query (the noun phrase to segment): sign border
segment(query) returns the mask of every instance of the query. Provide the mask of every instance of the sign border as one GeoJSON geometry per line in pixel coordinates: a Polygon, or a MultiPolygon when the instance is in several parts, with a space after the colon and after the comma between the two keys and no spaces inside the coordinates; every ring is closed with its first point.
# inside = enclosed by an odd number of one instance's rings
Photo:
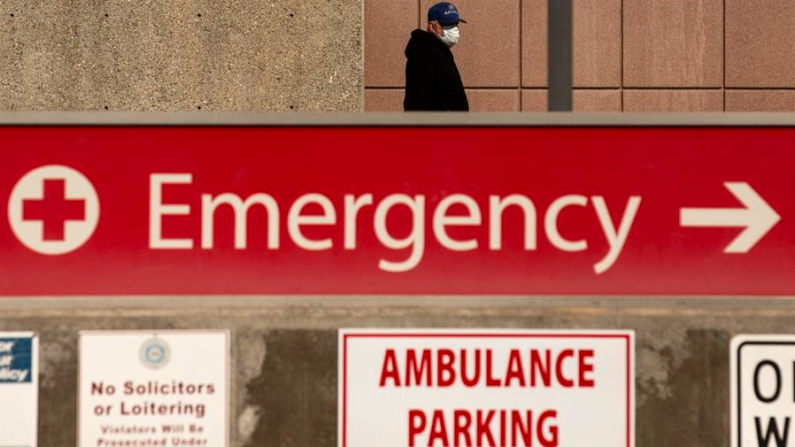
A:
{"type": "Polygon", "coordinates": [[[541,330],[533,329],[513,329],[509,330],[499,329],[373,329],[342,329],[338,330],[338,347],[340,363],[338,369],[339,379],[343,382],[338,388],[339,399],[338,410],[338,447],[347,447],[347,346],[349,338],[436,338],[440,337],[459,338],[613,338],[624,339],[626,343],[626,414],[626,447],[635,447],[635,407],[634,403],[635,385],[634,330],[599,330],[545,329],[541,330]]]}
{"type": "Polygon", "coordinates": [[[225,126],[296,127],[466,127],[736,127],[795,127],[795,113],[785,112],[767,112],[729,113],[723,112],[701,113],[530,113],[508,112],[419,112],[405,113],[401,112],[281,113],[224,112],[0,112],[0,126],[153,126],[157,127],[178,126],[200,126],[221,127],[225,126]]]}
{"type": "Polygon", "coordinates": [[[39,404],[40,394],[40,372],[41,368],[40,361],[40,335],[38,331],[0,331],[0,338],[31,338],[32,359],[31,368],[33,372],[32,380],[30,385],[35,385],[35,392],[36,400],[35,404],[36,410],[34,416],[34,423],[36,427],[32,447],[37,447],[39,443],[39,439],[38,435],[40,415],[39,416],[40,408],[39,404]]]}
{"type": "Polygon", "coordinates": [[[730,447],[740,447],[742,443],[742,414],[741,403],[742,397],[741,388],[741,369],[742,347],[758,345],[795,346],[795,336],[789,336],[785,334],[774,335],[764,334],[739,334],[732,338],[731,342],[730,355],[730,443],[730,447]]]}
{"type": "Polygon", "coordinates": [[[228,329],[205,329],[185,330],[175,329],[153,330],[132,330],[125,329],[121,330],[86,330],[78,331],[77,345],[77,384],[76,433],[76,447],[80,447],[80,435],[81,423],[80,416],[81,394],[81,358],[82,335],[122,335],[155,334],[159,335],[178,334],[184,335],[197,334],[223,334],[225,337],[225,345],[226,395],[224,409],[224,447],[231,447],[230,411],[231,395],[232,391],[231,386],[231,331],[228,329]]]}

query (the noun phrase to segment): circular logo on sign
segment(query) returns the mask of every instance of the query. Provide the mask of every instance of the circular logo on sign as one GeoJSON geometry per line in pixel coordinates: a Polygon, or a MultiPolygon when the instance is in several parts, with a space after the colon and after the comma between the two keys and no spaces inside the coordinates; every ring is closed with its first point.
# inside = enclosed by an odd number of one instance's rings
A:
{"type": "Polygon", "coordinates": [[[170,348],[166,342],[157,338],[153,338],[143,343],[140,349],[140,359],[143,365],[152,369],[160,369],[166,366],[170,359],[170,348]]]}
{"type": "Polygon", "coordinates": [[[17,182],[10,195],[8,206],[8,218],[14,234],[21,243],[32,251],[47,255],[61,255],[75,250],[87,242],[96,228],[99,217],[99,201],[98,196],[91,182],[81,173],[70,167],[58,165],[46,165],[30,171],[17,182]]]}

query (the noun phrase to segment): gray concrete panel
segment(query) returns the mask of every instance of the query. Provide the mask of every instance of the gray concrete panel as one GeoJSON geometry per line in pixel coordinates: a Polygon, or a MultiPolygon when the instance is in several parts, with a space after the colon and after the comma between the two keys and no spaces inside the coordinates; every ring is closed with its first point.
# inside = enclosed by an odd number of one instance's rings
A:
{"type": "Polygon", "coordinates": [[[707,299],[645,298],[403,297],[296,297],[120,298],[99,298],[3,299],[0,303],[0,330],[36,330],[41,336],[40,446],[73,445],[76,436],[78,330],[229,328],[232,332],[232,390],[231,429],[233,446],[336,447],[337,381],[337,329],[342,327],[425,328],[632,329],[636,331],[637,445],[647,447],[729,445],[729,342],[738,333],[793,333],[795,302],[792,298],[711,298],[707,299]]]}
{"type": "Polygon", "coordinates": [[[360,111],[363,98],[363,1],[328,0],[234,0],[226,1],[196,0],[113,0],[100,2],[88,0],[11,0],[0,3],[0,86],[0,110],[43,111],[47,110],[174,111],[360,111]]]}

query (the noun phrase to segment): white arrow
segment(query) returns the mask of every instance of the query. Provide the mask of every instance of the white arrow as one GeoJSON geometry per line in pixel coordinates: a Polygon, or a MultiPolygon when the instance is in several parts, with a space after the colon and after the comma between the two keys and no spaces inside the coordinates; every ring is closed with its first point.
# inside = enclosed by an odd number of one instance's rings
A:
{"type": "Polygon", "coordinates": [[[680,226],[685,227],[746,227],[724,250],[724,253],[746,253],[774,227],[781,219],[774,209],[752,188],[746,182],[724,182],[724,186],[743,204],[745,208],[681,208],[680,213],[680,226]]]}

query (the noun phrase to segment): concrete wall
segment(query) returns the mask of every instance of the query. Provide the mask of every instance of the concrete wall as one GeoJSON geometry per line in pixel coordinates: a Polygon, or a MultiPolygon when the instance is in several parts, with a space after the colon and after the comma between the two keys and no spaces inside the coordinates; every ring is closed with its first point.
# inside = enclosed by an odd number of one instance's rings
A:
{"type": "MultiPolygon", "coordinates": [[[[331,447],[336,446],[336,328],[345,327],[617,328],[637,330],[637,445],[641,447],[729,445],[729,340],[737,333],[791,333],[795,304],[792,300],[589,300],[526,298],[230,298],[226,299],[118,300],[100,297],[87,300],[0,300],[0,330],[35,330],[41,333],[40,446],[48,447],[74,446],[76,436],[78,331],[93,329],[231,328],[232,332],[233,379],[231,432],[234,446],[331,447]]],[[[402,98],[403,48],[411,30],[421,25],[430,0],[425,0],[369,0],[341,0],[104,0],[1,0],[0,11],[0,110],[219,111],[361,111],[365,97],[367,110],[396,110],[402,98]]],[[[795,18],[795,3],[784,0],[575,0],[575,109],[581,111],[732,111],[795,110],[795,46],[791,45],[795,18]]],[[[457,0],[462,14],[470,20],[456,53],[475,110],[540,111],[546,106],[546,0],[457,0]]]]}
{"type": "MultiPolygon", "coordinates": [[[[795,3],[787,0],[574,0],[574,111],[637,112],[795,111],[795,47],[791,44],[795,27],[795,3]]],[[[547,0],[456,0],[455,4],[469,23],[461,26],[461,43],[453,49],[474,111],[545,111],[547,107],[547,0]]],[[[426,27],[427,9],[432,0],[394,0],[392,8],[382,8],[383,0],[365,0],[365,61],[366,111],[402,110],[405,59],[403,52],[411,30],[426,27]]]]}
{"type": "MultiPolygon", "coordinates": [[[[411,29],[425,26],[424,17],[431,0],[174,0],[107,1],[73,0],[2,0],[0,8],[0,110],[219,111],[324,111],[397,110],[401,109],[404,62],[403,50],[411,29]]],[[[795,4],[787,0],[575,0],[574,105],[576,111],[795,111],[795,48],[791,43],[795,26],[795,4]]],[[[462,14],[470,19],[455,50],[474,111],[544,111],[546,107],[547,0],[457,0],[462,14]]]]}
{"type": "Polygon", "coordinates": [[[362,103],[362,3],[357,0],[106,0],[1,0],[0,6],[0,110],[223,111],[359,111],[362,103]]]}
{"type": "Polygon", "coordinates": [[[74,446],[76,434],[78,331],[92,329],[166,329],[227,328],[232,330],[232,446],[335,447],[337,403],[337,328],[346,327],[632,329],[636,330],[637,443],[638,447],[703,446],[725,446],[729,444],[729,342],[738,333],[791,333],[795,304],[792,300],[738,299],[685,300],[679,299],[598,299],[463,297],[332,297],[212,298],[187,298],[118,300],[110,298],[35,300],[4,300],[0,312],[0,330],[37,330],[41,336],[40,446],[47,447],[74,446]]]}

